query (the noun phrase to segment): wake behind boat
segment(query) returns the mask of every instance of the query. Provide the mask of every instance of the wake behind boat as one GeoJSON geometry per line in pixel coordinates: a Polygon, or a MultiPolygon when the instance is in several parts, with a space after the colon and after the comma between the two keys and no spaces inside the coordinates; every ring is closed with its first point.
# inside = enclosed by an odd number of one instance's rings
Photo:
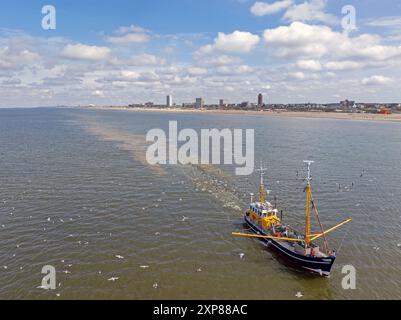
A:
{"type": "Polygon", "coordinates": [[[269,202],[265,200],[265,190],[263,178],[266,169],[260,168],[261,179],[260,186],[260,202],[254,202],[252,195],[250,206],[244,216],[245,221],[248,226],[251,233],[242,233],[234,232],[233,235],[260,239],[268,245],[272,247],[289,260],[294,265],[321,275],[322,276],[329,276],[336,257],[336,251],[330,249],[326,235],[330,232],[353,220],[350,218],[339,224],[325,231],[324,231],[317,208],[314,201],[311,184],[311,174],[310,167],[313,161],[304,161],[307,165],[307,184],[305,189],[306,197],[306,212],[305,233],[303,234],[295,230],[287,225],[283,225],[278,215],[278,210],[269,202]],[[312,234],[311,232],[311,207],[315,213],[321,230],[321,232],[312,234]],[[323,248],[313,241],[323,237],[323,248]]]}

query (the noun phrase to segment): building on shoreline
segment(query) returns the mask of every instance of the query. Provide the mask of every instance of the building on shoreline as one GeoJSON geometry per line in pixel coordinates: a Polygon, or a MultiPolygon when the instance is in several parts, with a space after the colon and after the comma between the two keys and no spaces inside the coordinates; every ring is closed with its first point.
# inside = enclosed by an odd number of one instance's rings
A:
{"type": "Polygon", "coordinates": [[[224,108],[227,107],[228,104],[227,103],[224,99],[220,99],[219,102],[219,106],[220,108],[224,108]]]}
{"type": "Polygon", "coordinates": [[[196,98],[195,106],[197,109],[201,109],[203,108],[205,104],[203,98],[196,98]]]}
{"type": "Polygon", "coordinates": [[[166,106],[169,108],[173,106],[173,100],[172,95],[168,95],[166,98],[166,106]]]}
{"type": "Polygon", "coordinates": [[[258,104],[257,104],[259,108],[263,107],[264,105],[263,96],[264,95],[260,93],[258,96],[258,104]]]}

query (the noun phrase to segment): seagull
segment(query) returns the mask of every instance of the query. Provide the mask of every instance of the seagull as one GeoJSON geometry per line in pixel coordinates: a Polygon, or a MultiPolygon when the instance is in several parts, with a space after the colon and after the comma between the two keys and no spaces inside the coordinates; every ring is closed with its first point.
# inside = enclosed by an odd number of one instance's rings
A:
{"type": "Polygon", "coordinates": [[[245,255],[244,253],[240,253],[239,255],[241,259],[243,259],[245,255]]]}
{"type": "Polygon", "coordinates": [[[158,232],[155,233],[156,237],[157,236],[161,234],[158,232]]]}
{"type": "Polygon", "coordinates": [[[71,272],[67,270],[66,270],[62,272],[66,274],[71,274],[71,272]]]}
{"type": "Polygon", "coordinates": [[[303,294],[301,292],[297,292],[295,296],[298,298],[298,299],[303,297],[303,294]]]}
{"type": "Polygon", "coordinates": [[[198,271],[196,272],[201,272],[203,270],[200,268],[196,270],[198,271]]]}
{"type": "Polygon", "coordinates": [[[114,281],[112,282],[119,280],[119,278],[117,277],[113,277],[107,280],[110,281],[114,281]]]}
{"type": "Polygon", "coordinates": [[[156,283],[154,283],[153,286],[154,289],[157,289],[158,288],[158,284],[156,283]]]}
{"type": "Polygon", "coordinates": [[[119,255],[114,256],[118,259],[124,259],[124,257],[120,255],[119,255]]]}
{"type": "Polygon", "coordinates": [[[183,215],[183,219],[180,221],[184,222],[189,218],[184,216],[183,215]]]}

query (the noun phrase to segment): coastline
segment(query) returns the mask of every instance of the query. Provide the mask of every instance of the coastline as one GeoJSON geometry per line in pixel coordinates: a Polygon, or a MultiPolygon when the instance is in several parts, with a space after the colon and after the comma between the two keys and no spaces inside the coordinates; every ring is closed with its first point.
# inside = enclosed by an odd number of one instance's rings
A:
{"type": "Polygon", "coordinates": [[[401,114],[382,115],[380,114],[344,113],[312,111],[268,111],[224,110],[198,110],[192,109],[168,108],[142,108],[112,107],[80,107],[89,110],[105,110],[128,111],[133,112],[166,113],[210,114],[229,115],[243,115],[256,116],[277,117],[298,118],[321,119],[353,120],[360,121],[370,121],[393,122],[401,122],[401,114]]]}

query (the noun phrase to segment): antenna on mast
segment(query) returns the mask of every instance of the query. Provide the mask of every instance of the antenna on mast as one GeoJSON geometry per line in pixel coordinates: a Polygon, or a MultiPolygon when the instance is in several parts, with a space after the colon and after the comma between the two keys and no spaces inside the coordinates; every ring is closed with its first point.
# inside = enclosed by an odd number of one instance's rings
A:
{"type": "Polygon", "coordinates": [[[267,169],[263,167],[262,160],[260,163],[260,169],[255,170],[258,172],[260,172],[260,202],[262,205],[265,201],[265,197],[264,192],[265,194],[264,187],[264,183],[263,176],[264,176],[267,169]]]}
{"type": "Polygon", "coordinates": [[[312,163],[313,165],[314,161],[306,160],[302,161],[307,164],[307,177],[306,179],[308,183],[309,184],[312,179],[311,175],[311,171],[310,168],[312,163]]]}
{"type": "Polygon", "coordinates": [[[255,171],[260,172],[261,184],[261,185],[265,184],[263,182],[263,175],[264,177],[266,170],[267,172],[267,168],[263,168],[263,165],[261,160],[260,165],[260,169],[256,169],[255,171]]]}
{"type": "Polygon", "coordinates": [[[313,162],[314,164],[314,161],[306,160],[302,161],[307,164],[307,176],[306,181],[307,179],[307,185],[305,190],[306,194],[306,211],[305,232],[305,250],[309,247],[311,240],[311,230],[310,217],[311,197],[312,199],[310,181],[312,180],[310,167],[313,162]]]}

